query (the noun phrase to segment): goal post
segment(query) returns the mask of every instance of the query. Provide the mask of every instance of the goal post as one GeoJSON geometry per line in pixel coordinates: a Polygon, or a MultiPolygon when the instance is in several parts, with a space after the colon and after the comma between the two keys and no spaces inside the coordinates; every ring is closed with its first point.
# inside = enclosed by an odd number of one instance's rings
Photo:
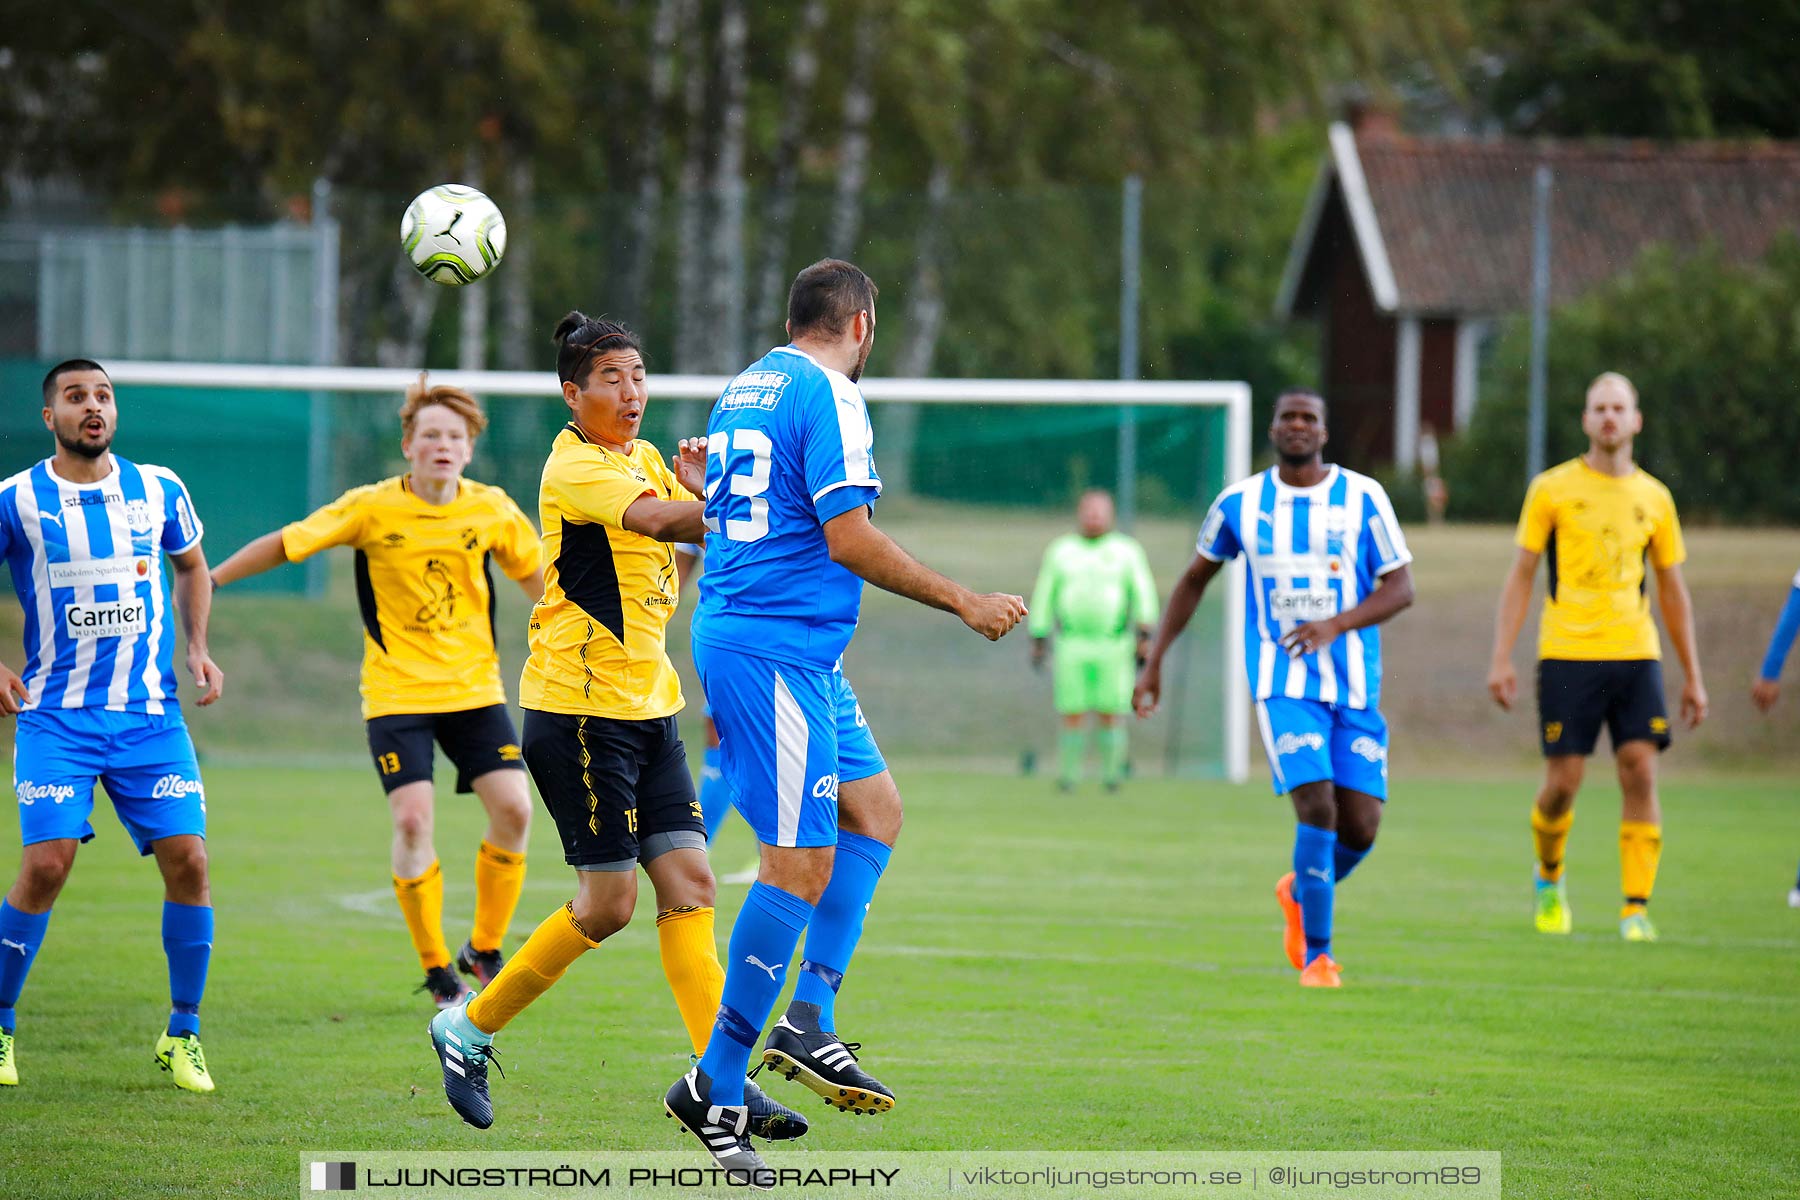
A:
{"type": "MultiPolygon", "coordinates": [[[[1108,486],[1113,455],[1105,443],[1130,408],[1144,456],[1137,478],[1150,503],[1140,503],[1137,528],[1165,589],[1187,560],[1206,504],[1224,485],[1250,474],[1251,392],[1244,382],[868,378],[859,383],[877,427],[877,463],[904,452],[917,497],[883,505],[883,523],[928,562],[986,587],[1028,592],[1047,538],[1072,527],[1072,501],[1085,486],[1108,486]]],[[[185,420],[196,422],[195,397],[212,393],[219,420],[236,426],[238,450],[262,428],[296,443],[285,467],[303,476],[304,503],[319,505],[343,488],[393,472],[398,457],[392,407],[369,402],[375,395],[397,398],[419,378],[417,369],[123,361],[106,364],[115,383],[185,398],[185,420]]],[[[946,701],[940,726],[898,731],[906,753],[923,754],[942,746],[946,759],[1009,758],[1020,743],[1028,766],[1043,743],[1035,722],[1052,731],[1048,679],[1033,680],[1011,656],[995,669],[959,641],[928,642],[913,634],[875,635],[866,621],[850,665],[872,694],[890,673],[918,700],[962,696],[966,710],[946,701]],[[999,732],[985,754],[966,726],[990,721],[999,732]],[[963,663],[974,675],[958,686],[946,678],[963,663]],[[998,720],[996,705],[1020,711],[998,720]]],[[[1222,575],[1176,655],[1165,690],[1164,750],[1134,755],[1176,773],[1207,773],[1240,782],[1248,776],[1249,703],[1241,664],[1244,603],[1240,562],[1222,575]]],[[[489,406],[493,423],[471,475],[487,466],[530,513],[543,444],[564,417],[558,379],[550,372],[431,370],[430,381],[517,403],[489,406]]],[[[663,447],[704,419],[699,404],[723,392],[727,375],[651,374],[644,435],[663,447]]],[[[299,515],[286,511],[256,515],[263,530],[299,515]]]]}

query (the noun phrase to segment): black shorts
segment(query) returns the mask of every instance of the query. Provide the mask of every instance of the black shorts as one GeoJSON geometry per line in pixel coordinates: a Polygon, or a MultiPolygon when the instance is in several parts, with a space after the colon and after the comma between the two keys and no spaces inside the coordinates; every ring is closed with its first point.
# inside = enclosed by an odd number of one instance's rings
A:
{"type": "Polygon", "coordinates": [[[524,758],[546,807],[558,829],[568,863],[579,870],[627,871],[675,848],[706,848],[705,826],[674,716],[642,721],[552,713],[527,709],[524,713],[524,758]]]}
{"type": "Polygon", "coordinates": [[[1545,659],[1538,663],[1538,701],[1542,750],[1545,756],[1588,755],[1595,749],[1601,724],[1606,724],[1615,754],[1626,741],[1652,741],[1660,751],[1667,748],[1671,740],[1659,660],[1655,659],[1591,661],[1545,659]]]}
{"type": "Polygon", "coordinates": [[[494,770],[523,768],[519,739],[504,703],[476,709],[433,714],[396,714],[370,718],[366,723],[368,744],[385,791],[390,792],[404,784],[433,780],[433,743],[440,745],[457,769],[456,792],[471,793],[473,780],[494,770]]]}

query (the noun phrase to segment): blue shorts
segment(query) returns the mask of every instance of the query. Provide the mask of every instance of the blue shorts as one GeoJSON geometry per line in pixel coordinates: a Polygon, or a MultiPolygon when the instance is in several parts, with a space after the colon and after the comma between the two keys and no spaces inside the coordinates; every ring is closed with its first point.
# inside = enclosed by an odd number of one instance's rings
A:
{"type": "Polygon", "coordinates": [[[32,710],[19,714],[15,745],[14,776],[23,845],[70,837],[89,842],[96,834],[89,820],[93,810],[95,781],[103,783],[119,818],[143,855],[149,855],[153,841],[174,835],[205,835],[206,816],[204,791],[193,745],[179,710],[172,706],[163,714],[115,712],[97,708],[32,710]]]}
{"type": "Polygon", "coordinates": [[[879,774],[887,768],[843,671],[801,667],[721,648],[696,640],[691,650],[720,737],[721,771],[735,806],[763,844],[785,847],[835,846],[838,832],[838,784],[879,774]]]}
{"type": "Polygon", "coordinates": [[[1309,700],[1278,697],[1257,702],[1257,717],[1270,767],[1274,790],[1279,796],[1307,783],[1329,781],[1342,788],[1366,793],[1384,801],[1387,797],[1388,728],[1385,720],[1376,709],[1357,709],[1309,700]]]}

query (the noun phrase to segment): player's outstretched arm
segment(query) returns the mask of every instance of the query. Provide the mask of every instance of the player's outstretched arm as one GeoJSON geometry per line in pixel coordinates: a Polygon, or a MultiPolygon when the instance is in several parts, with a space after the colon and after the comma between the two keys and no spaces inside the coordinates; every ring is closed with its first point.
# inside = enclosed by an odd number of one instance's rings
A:
{"type": "Polygon", "coordinates": [[[705,537],[704,504],[698,501],[662,500],[649,495],[632,502],[623,514],[621,524],[627,530],[642,534],[658,541],[673,543],[693,543],[702,541],[705,537]]]}
{"type": "Polygon", "coordinates": [[[197,545],[185,553],[171,557],[175,572],[173,587],[174,601],[182,621],[187,649],[187,667],[202,691],[198,706],[208,706],[220,698],[223,686],[223,673],[210,656],[207,645],[207,633],[214,582],[210,579],[203,550],[197,545]]]}
{"type": "Polygon", "coordinates": [[[1669,634],[1684,672],[1685,678],[1680,704],[1681,716],[1688,729],[1696,728],[1707,716],[1709,701],[1702,678],[1694,627],[1691,598],[1679,565],[1656,568],[1659,602],[1669,634]]]}
{"type": "Polygon", "coordinates": [[[1188,625],[1208,585],[1224,564],[1197,553],[1175,586],[1154,636],[1145,655],[1145,660],[1134,689],[1133,706],[1139,718],[1146,718],[1156,711],[1160,697],[1162,661],[1168,650],[1188,625]]]}
{"type": "Polygon", "coordinates": [[[1281,644],[1292,656],[1322,650],[1343,633],[1383,623],[1413,603],[1415,594],[1409,566],[1401,565],[1382,576],[1373,592],[1358,605],[1332,618],[1304,623],[1292,630],[1281,639],[1281,644]]]}
{"type": "Polygon", "coordinates": [[[1769,712],[1778,701],[1780,689],[1779,680],[1786,659],[1800,631],[1800,575],[1797,575],[1771,637],[1763,662],[1752,687],[1752,701],[1760,711],[1769,712]]]}
{"type": "Polygon", "coordinates": [[[275,530],[246,544],[211,571],[212,587],[223,587],[230,583],[262,573],[290,562],[283,541],[282,530],[275,530]]]}
{"type": "Polygon", "coordinates": [[[1004,593],[978,594],[921,564],[870,522],[867,506],[853,509],[827,520],[823,527],[831,559],[879,588],[959,616],[970,628],[996,642],[1028,614],[1023,597],[1004,593]]]}
{"type": "Polygon", "coordinates": [[[1510,658],[1527,613],[1532,582],[1540,556],[1537,552],[1520,548],[1502,586],[1496,614],[1494,641],[1487,684],[1490,695],[1503,710],[1510,711],[1518,693],[1517,675],[1510,658]]]}

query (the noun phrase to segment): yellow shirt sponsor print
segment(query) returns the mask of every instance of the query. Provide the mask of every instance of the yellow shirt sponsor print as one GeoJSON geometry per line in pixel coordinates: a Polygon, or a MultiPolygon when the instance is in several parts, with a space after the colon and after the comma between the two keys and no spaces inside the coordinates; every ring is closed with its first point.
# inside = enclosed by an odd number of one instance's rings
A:
{"type": "Polygon", "coordinates": [[[1641,468],[1622,478],[1599,473],[1578,457],[1542,473],[1530,484],[1517,528],[1516,545],[1545,557],[1549,585],[1540,627],[1539,656],[1544,659],[1606,661],[1661,658],[1660,643],[1649,606],[1648,567],[1667,568],[1685,561],[1686,554],[1675,506],[1668,489],[1641,468]]]}
{"type": "Polygon", "coordinates": [[[414,492],[405,475],[354,489],[281,532],[287,558],[298,562],[329,546],[348,545],[355,548],[356,586],[365,631],[361,687],[364,719],[388,715],[463,711],[506,702],[492,626],[493,593],[488,564],[490,555],[509,579],[525,578],[539,567],[543,557],[537,533],[515,503],[500,488],[464,479],[450,504],[431,505],[414,492]]]}
{"type": "Polygon", "coordinates": [[[545,594],[532,613],[529,635],[530,652],[521,681],[521,705],[539,711],[647,721],[675,714],[685,707],[678,676],[666,653],[665,633],[677,603],[678,583],[673,546],[622,528],[623,512],[641,496],[688,502],[697,498],[681,486],[654,446],[640,438],[625,454],[592,443],[572,424],[556,437],[542,475],[539,507],[546,555],[545,594]]]}

